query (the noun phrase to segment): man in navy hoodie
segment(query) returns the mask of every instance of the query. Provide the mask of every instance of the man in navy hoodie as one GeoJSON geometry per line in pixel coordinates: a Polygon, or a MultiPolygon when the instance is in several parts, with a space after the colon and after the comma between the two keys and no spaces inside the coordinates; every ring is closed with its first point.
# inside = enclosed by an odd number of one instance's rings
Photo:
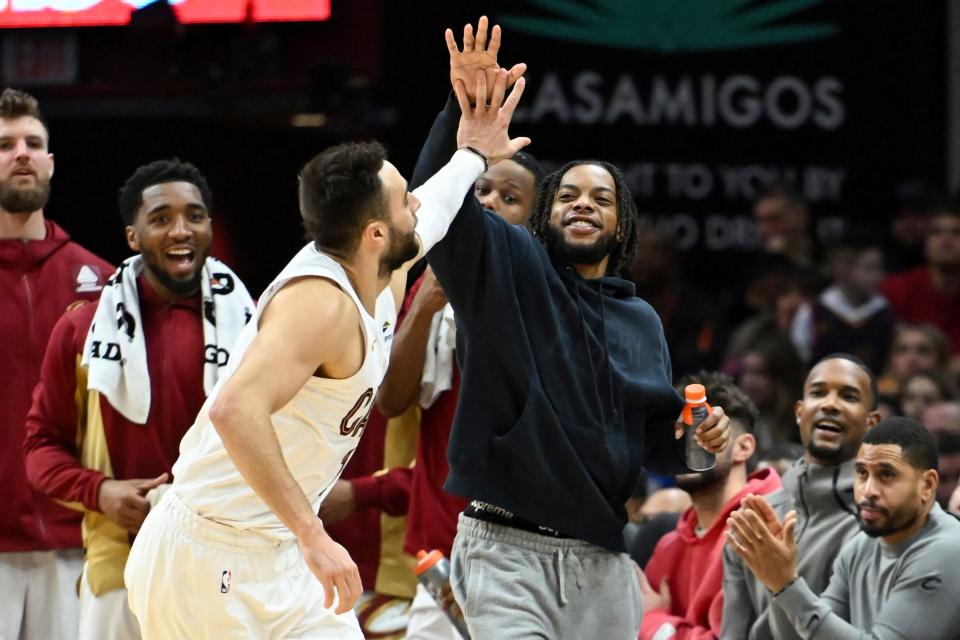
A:
{"type": "MultiPolygon", "coordinates": [[[[674,426],[683,404],[672,386],[670,361],[660,320],[648,304],[634,296],[633,285],[618,276],[636,243],[636,209],[620,171],[606,162],[580,161],[566,166],[543,181],[531,221],[532,234],[488,211],[469,193],[444,239],[427,256],[458,318],[462,388],[448,452],[450,474],[444,489],[473,501],[461,517],[452,556],[451,583],[474,640],[525,638],[635,638],[639,629],[638,584],[624,547],[625,503],[643,464],[668,474],[688,472],[674,426]]],[[[487,41],[486,19],[482,19],[475,36],[468,24],[461,53],[449,29],[446,36],[451,58],[451,82],[470,88],[478,69],[497,74],[498,26],[487,41]]],[[[438,117],[423,148],[411,182],[418,185],[438,169],[456,146],[456,128],[461,110],[471,107],[451,99],[438,117]]],[[[719,409],[699,429],[697,440],[714,453],[726,445],[729,421],[719,409]]]]}

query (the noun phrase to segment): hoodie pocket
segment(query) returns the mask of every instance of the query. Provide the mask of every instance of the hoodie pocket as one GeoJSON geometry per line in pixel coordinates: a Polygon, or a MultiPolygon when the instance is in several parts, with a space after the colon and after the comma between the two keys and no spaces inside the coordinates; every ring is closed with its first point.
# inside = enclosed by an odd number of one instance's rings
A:
{"type": "Polygon", "coordinates": [[[494,461],[508,478],[522,478],[526,492],[549,502],[558,491],[563,492],[571,504],[594,504],[618,493],[622,479],[628,471],[628,456],[611,456],[606,447],[602,427],[589,428],[564,422],[554,411],[544,392],[537,388],[531,388],[523,410],[515,425],[502,435],[495,435],[492,444],[494,461]]]}

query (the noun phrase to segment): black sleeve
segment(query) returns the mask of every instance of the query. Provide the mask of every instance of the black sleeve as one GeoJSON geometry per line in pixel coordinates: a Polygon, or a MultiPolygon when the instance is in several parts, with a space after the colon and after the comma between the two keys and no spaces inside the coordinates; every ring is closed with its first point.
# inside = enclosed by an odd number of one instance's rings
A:
{"type": "MultiPolygon", "coordinates": [[[[457,315],[458,321],[469,327],[475,319],[481,318],[504,293],[504,289],[515,286],[510,275],[513,271],[511,263],[528,255],[532,238],[524,229],[511,225],[495,214],[485,210],[471,191],[466,194],[462,206],[444,238],[428,253],[427,258],[457,315]]],[[[444,166],[456,149],[456,134],[460,116],[459,106],[452,92],[443,109],[437,117],[421,150],[410,184],[413,189],[421,185],[444,166]]]]}

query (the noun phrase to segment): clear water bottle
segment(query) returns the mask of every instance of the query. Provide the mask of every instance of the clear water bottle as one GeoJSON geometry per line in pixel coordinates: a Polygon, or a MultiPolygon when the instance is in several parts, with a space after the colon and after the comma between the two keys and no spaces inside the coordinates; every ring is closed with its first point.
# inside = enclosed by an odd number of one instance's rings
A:
{"type": "Polygon", "coordinates": [[[444,611],[452,623],[464,640],[470,640],[466,623],[462,616],[443,607],[440,597],[441,590],[449,585],[450,573],[450,563],[439,550],[434,550],[429,553],[421,549],[417,554],[418,560],[413,570],[420,582],[444,611]]]}
{"type": "Polygon", "coordinates": [[[715,455],[707,451],[698,444],[694,438],[694,433],[701,422],[709,416],[711,411],[706,398],[706,390],[702,384],[691,384],[686,386],[684,391],[686,404],[682,415],[685,426],[685,456],[686,464],[692,471],[705,471],[714,467],[716,463],[715,455]]]}

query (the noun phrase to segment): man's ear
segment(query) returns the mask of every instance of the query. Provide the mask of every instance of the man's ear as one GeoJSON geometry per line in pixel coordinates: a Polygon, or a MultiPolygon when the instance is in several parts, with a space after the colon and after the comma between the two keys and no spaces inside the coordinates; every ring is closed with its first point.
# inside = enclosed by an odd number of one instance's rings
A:
{"type": "Polygon", "coordinates": [[[755,452],[757,447],[756,443],[756,439],[753,434],[744,433],[735,437],[733,442],[732,461],[735,463],[745,463],[755,452]]]}
{"type": "Polygon", "coordinates": [[[361,235],[362,238],[375,245],[381,244],[387,241],[388,235],[387,225],[383,222],[378,220],[370,220],[365,226],[361,235]]]}
{"type": "Polygon", "coordinates": [[[929,469],[921,473],[920,480],[920,495],[925,505],[936,499],[936,495],[939,484],[939,475],[937,470],[929,469]]]}
{"type": "Polygon", "coordinates": [[[141,248],[141,245],[139,237],[135,229],[132,225],[127,225],[125,228],[125,235],[127,243],[130,249],[135,252],[140,252],[141,248]]]}

